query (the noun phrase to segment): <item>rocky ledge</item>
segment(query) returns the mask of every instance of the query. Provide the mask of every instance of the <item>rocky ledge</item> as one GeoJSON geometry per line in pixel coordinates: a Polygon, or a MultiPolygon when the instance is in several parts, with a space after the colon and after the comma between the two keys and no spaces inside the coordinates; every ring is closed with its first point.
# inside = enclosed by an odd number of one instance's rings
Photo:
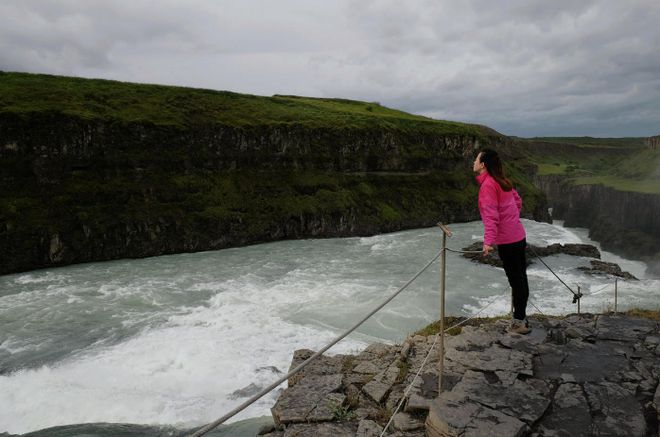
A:
{"type": "MultiPolygon", "coordinates": [[[[436,335],[408,337],[402,345],[373,344],[358,355],[323,356],[289,381],[272,410],[275,426],[262,430],[260,434],[273,437],[314,436],[379,436],[398,404],[403,403],[385,434],[389,436],[593,436],[600,435],[657,436],[660,411],[660,324],[649,319],[623,316],[585,314],[558,319],[541,317],[529,318],[534,331],[526,336],[507,334],[508,321],[502,320],[463,328],[462,333],[445,338],[445,365],[442,394],[438,397],[438,344],[436,335]],[[415,376],[432,348],[429,357],[419,374],[415,376]]],[[[296,366],[313,352],[308,350],[295,351],[292,366],[296,366]]]]}

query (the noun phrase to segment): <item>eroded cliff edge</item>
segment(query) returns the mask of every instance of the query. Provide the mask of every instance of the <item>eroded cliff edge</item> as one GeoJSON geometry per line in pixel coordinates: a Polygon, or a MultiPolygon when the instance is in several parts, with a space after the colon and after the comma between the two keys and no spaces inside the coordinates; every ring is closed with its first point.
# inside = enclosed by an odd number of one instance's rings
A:
{"type": "Polygon", "coordinates": [[[599,184],[589,185],[576,185],[567,177],[560,175],[537,176],[534,181],[547,195],[553,218],[564,220],[566,226],[588,228],[590,237],[599,242],[604,249],[618,253],[630,258],[646,261],[653,273],[660,274],[660,196],[656,194],[622,191],[599,184]]]}

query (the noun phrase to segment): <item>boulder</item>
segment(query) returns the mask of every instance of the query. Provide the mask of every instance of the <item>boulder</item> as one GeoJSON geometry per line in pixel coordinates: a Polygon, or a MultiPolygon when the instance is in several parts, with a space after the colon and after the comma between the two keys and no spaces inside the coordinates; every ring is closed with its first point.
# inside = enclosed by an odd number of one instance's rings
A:
{"type": "Polygon", "coordinates": [[[635,276],[626,271],[622,271],[621,267],[615,263],[601,261],[595,260],[590,260],[591,267],[579,267],[577,268],[587,273],[596,274],[607,274],[623,278],[629,280],[639,280],[635,276]]]}
{"type": "MultiPolygon", "coordinates": [[[[539,247],[527,244],[526,255],[528,266],[537,257],[544,257],[552,255],[561,254],[594,258],[600,259],[601,255],[599,251],[595,246],[587,244],[560,244],[556,243],[545,247],[539,247]]],[[[502,268],[502,263],[500,259],[496,248],[489,256],[484,256],[480,253],[466,253],[462,256],[473,261],[502,268]]],[[[481,251],[484,243],[480,241],[463,248],[464,251],[481,251]]]]}

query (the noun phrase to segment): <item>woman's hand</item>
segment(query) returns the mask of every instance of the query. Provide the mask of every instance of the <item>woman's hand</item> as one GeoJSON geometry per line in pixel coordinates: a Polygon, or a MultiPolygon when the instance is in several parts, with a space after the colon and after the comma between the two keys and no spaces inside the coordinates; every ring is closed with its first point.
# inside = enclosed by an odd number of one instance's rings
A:
{"type": "Polygon", "coordinates": [[[483,247],[483,256],[488,256],[494,249],[494,247],[489,245],[484,244],[483,247]]]}

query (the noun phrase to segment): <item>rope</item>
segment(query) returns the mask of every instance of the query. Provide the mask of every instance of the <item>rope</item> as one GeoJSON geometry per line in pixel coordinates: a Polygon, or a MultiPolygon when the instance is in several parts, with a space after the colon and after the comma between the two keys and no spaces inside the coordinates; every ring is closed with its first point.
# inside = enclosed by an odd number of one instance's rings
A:
{"type": "Polygon", "coordinates": [[[228,413],[218,419],[195,432],[191,437],[199,437],[207,433],[252,404],[286,380],[297,373],[318,357],[356,329],[369,318],[400,294],[404,290],[432,264],[444,252],[440,250],[423,268],[393,294],[358,322],[310,357],[294,369],[228,413]]]}
{"type": "Polygon", "coordinates": [[[445,250],[456,253],[471,254],[480,254],[484,252],[481,250],[473,251],[459,250],[448,248],[445,250]]]}
{"type": "Polygon", "coordinates": [[[534,250],[532,247],[529,247],[530,250],[545,267],[573,294],[573,303],[575,303],[582,297],[582,293],[577,293],[570,288],[541,258],[534,250]]]}
{"type": "MultiPolygon", "coordinates": [[[[379,437],[383,436],[392,422],[397,412],[398,412],[413,386],[417,378],[423,369],[435,346],[440,335],[439,333],[435,338],[426,356],[422,362],[420,367],[405,391],[401,399],[384,428],[379,437]]],[[[497,300],[497,296],[489,303],[483,307],[476,313],[444,330],[442,335],[450,330],[459,326],[474,318],[495,302],[497,300]]],[[[441,379],[442,375],[439,376],[441,379]]]]}
{"type": "Polygon", "coordinates": [[[545,316],[545,314],[535,305],[531,299],[528,300],[528,301],[541,315],[545,316]]]}
{"type": "Polygon", "coordinates": [[[606,288],[613,285],[614,284],[605,284],[604,286],[600,287],[596,290],[592,292],[590,290],[590,295],[594,295],[599,293],[606,288]]]}
{"type": "MultiPolygon", "coordinates": [[[[578,299],[582,298],[582,293],[579,292],[577,293],[568,286],[553,270],[553,269],[548,266],[534,250],[532,247],[528,246],[530,250],[543,265],[573,294],[573,303],[576,303],[578,299]]],[[[471,254],[478,254],[484,251],[475,251],[457,250],[449,248],[445,250],[456,253],[471,254]]]]}

